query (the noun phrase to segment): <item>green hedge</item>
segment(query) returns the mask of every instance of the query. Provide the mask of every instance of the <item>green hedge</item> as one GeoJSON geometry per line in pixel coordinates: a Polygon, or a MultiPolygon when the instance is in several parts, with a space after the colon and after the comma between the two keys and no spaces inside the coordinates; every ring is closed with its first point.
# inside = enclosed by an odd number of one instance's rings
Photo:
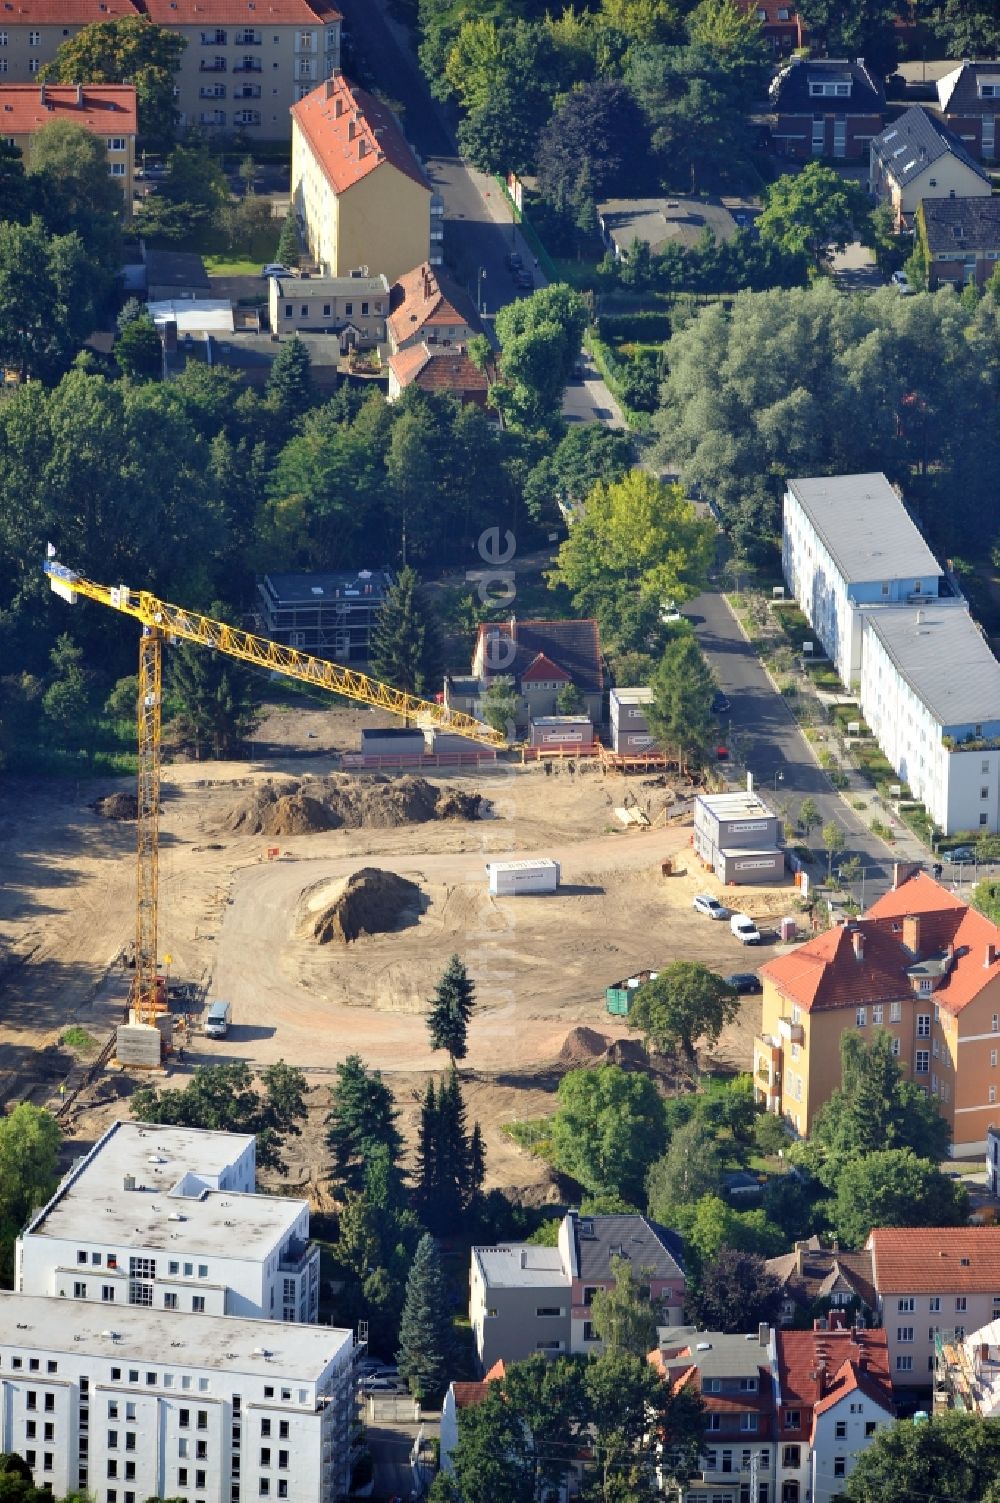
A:
{"type": "Polygon", "coordinates": [[[653,344],[667,341],[671,334],[671,320],[669,312],[662,310],[645,310],[631,312],[603,313],[598,320],[599,335],[602,340],[609,343],[632,341],[653,344]]]}

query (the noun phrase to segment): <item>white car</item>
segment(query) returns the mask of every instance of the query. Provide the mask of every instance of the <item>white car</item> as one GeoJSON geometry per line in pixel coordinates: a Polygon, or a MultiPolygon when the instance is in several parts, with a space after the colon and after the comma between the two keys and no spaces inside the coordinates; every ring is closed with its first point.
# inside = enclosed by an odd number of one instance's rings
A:
{"type": "Polygon", "coordinates": [[[262,278],[281,277],[290,276],[291,274],[288,269],[283,264],[277,263],[270,263],[262,267],[260,274],[262,278]]]}
{"type": "Polygon", "coordinates": [[[891,279],[891,283],[902,296],[912,295],[914,291],[905,273],[901,269],[892,273],[891,279]]]}
{"type": "Polygon", "coordinates": [[[682,617],[674,602],[669,600],[663,600],[660,604],[659,619],[662,624],[673,624],[681,621],[682,617]]]}
{"type": "Polygon", "coordinates": [[[730,920],[732,934],[744,945],[755,945],[761,943],[761,935],[755,923],[749,916],[737,913],[733,915],[730,920]]]}
{"type": "Polygon", "coordinates": [[[692,906],[695,910],[715,920],[722,920],[729,916],[729,911],[713,896],[705,894],[699,894],[694,897],[692,906]]]}

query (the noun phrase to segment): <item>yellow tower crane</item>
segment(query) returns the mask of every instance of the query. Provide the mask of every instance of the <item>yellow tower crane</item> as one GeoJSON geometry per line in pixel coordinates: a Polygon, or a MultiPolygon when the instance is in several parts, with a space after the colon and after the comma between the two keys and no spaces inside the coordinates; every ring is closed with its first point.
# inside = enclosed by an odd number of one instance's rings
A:
{"type": "Polygon", "coordinates": [[[505,737],[475,718],[388,686],[364,674],[329,661],[316,658],[158,598],[150,592],[97,583],[48,558],[44,567],[53,591],[72,605],[82,596],[135,618],[141,625],[137,719],[138,750],[137,891],[134,980],[131,1001],[135,1022],[152,1025],[165,1005],[157,988],[158,828],[160,797],[162,650],[164,642],[187,641],[208,647],[246,664],[261,668],[403,717],[419,717],[424,724],[449,730],[496,750],[507,746],[505,737]]]}

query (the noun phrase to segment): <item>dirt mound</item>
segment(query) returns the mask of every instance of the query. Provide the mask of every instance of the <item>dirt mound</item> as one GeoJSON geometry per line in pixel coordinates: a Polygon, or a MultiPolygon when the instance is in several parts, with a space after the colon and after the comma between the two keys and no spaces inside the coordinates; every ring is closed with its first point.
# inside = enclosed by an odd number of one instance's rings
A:
{"type": "Polygon", "coordinates": [[[591,1065],[607,1052],[609,1041],[607,1037],[593,1029],[583,1026],[578,1026],[569,1031],[558,1056],[558,1063],[568,1068],[577,1068],[591,1065]]]}
{"type": "Polygon", "coordinates": [[[138,806],[137,795],[130,793],[119,792],[98,798],[92,806],[97,815],[102,818],[119,821],[136,820],[138,813],[138,806]]]}
{"type": "Polygon", "coordinates": [[[396,874],[366,866],[355,872],[343,883],[334,900],[313,912],[310,925],[312,936],[319,944],[334,942],[349,943],[364,935],[371,935],[393,931],[405,916],[421,907],[421,892],[417,884],[396,874]]]}
{"type": "Polygon", "coordinates": [[[223,828],[233,833],[272,836],[302,835],[340,828],[390,828],[448,818],[476,819],[480,814],[483,796],[454,790],[439,790],[422,778],[410,774],[396,779],[380,778],[362,779],[349,774],[332,774],[327,777],[259,786],[239,801],[223,822],[223,828]]]}
{"type": "Polygon", "coordinates": [[[633,1039],[619,1039],[612,1042],[605,1052],[603,1059],[626,1070],[637,1070],[649,1072],[649,1058],[641,1042],[633,1039]]]}

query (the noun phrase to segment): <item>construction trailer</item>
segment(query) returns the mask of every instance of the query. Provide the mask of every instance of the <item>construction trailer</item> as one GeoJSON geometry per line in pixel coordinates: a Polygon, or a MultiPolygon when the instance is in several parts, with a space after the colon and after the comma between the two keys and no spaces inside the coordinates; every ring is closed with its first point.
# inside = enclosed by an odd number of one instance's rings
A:
{"type": "Polygon", "coordinates": [[[753,884],[782,881],[785,876],[785,853],[781,843],[783,836],[781,820],[751,787],[745,790],[716,794],[699,794],[694,804],[694,830],[692,840],[695,853],[704,864],[712,869],[720,882],[729,885],[753,884]]]}
{"type": "Polygon", "coordinates": [[[640,986],[657,978],[659,972],[647,969],[638,972],[629,978],[614,983],[605,990],[607,1013],[616,1016],[628,1016],[636,993],[640,986]]]}
{"type": "Polygon", "coordinates": [[[647,711],[653,697],[653,691],[650,687],[612,688],[609,693],[609,717],[612,750],[619,755],[627,755],[650,750],[655,742],[648,725],[647,711]]]}
{"type": "Polygon", "coordinates": [[[491,862],[486,864],[490,895],[502,896],[553,893],[558,889],[560,878],[560,864],[548,858],[531,859],[491,862]]]}
{"type": "Polygon", "coordinates": [[[553,751],[564,750],[591,751],[595,738],[594,727],[587,714],[531,718],[529,725],[529,743],[532,748],[553,751]]]}

